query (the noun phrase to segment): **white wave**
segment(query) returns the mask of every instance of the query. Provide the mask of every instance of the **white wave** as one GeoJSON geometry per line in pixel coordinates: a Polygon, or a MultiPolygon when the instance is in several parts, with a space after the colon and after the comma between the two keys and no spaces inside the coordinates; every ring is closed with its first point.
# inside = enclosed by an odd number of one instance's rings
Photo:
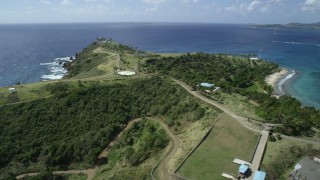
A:
{"type": "Polygon", "coordinates": [[[50,68],[50,72],[55,73],[63,73],[63,74],[67,73],[67,70],[65,68],[61,67],[50,67],[49,70],[50,68]]]}
{"type": "Polygon", "coordinates": [[[289,44],[298,45],[303,44],[298,42],[282,41],[273,41],[271,42],[282,43],[289,44]]]}
{"type": "Polygon", "coordinates": [[[280,92],[285,94],[284,89],[283,91],[283,86],[285,82],[292,78],[296,73],[293,69],[292,72],[289,74],[284,78],[280,80],[277,84],[279,88],[280,92]]]}
{"type": "Polygon", "coordinates": [[[41,76],[42,79],[49,80],[57,80],[62,79],[64,75],[60,74],[59,75],[55,75],[51,74],[52,75],[45,75],[41,76]]]}
{"type": "Polygon", "coordinates": [[[40,65],[45,66],[55,66],[59,65],[59,62],[52,62],[50,63],[40,63],[40,65]]]}
{"type": "Polygon", "coordinates": [[[44,63],[40,63],[40,65],[44,66],[48,66],[48,70],[49,70],[51,74],[49,74],[41,76],[41,77],[44,81],[51,80],[58,80],[63,78],[68,72],[64,67],[64,64],[67,62],[71,62],[76,59],[75,58],[74,56],[70,57],[66,57],[58,58],[54,59],[54,62],[44,63]]]}
{"type": "Polygon", "coordinates": [[[76,58],[73,56],[69,57],[56,58],[55,61],[64,61],[71,62],[76,58]]]}

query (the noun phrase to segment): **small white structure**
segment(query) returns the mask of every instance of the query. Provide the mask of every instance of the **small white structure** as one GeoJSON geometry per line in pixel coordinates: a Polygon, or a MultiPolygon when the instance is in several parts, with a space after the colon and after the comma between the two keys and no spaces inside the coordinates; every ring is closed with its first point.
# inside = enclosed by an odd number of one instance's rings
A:
{"type": "Polygon", "coordinates": [[[118,71],[117,74],[120,75],[125,76],[129,76],[136,75],[136,72],[132,71],[118,71]]]}
{"type": "Polygon", "coordinates": [[[233,177],[233,176],[226,173],[222,173],[222,176],[228,179],[236,180],[237,179],[233,177]]]}
{"type": "Polygon", "coordinates": [[[215,92],[221,88],[219,87],[214,87],[216,88],[212,91],[215,92]]]}
{"type": "Polygon", "coordinates": [[[246,165],[250,165],[251,167],[251,163],[250,163],[246,161],[235,158],[233,161],[233,163],[240,165],[245,164],[246,165]]]}
{"type": "Polygon", "coordinates": [[[12,94],[16,93],[17,92],[15,88],[9,88],[9,93],[12,94]]]}
{"type": "Polygon", "coordinates": [[[199,85],[203,87],[210,88],[214,86],[214,84],[208,83],[204,82],[206,83],[200,83],[199,85]]]}
{"type": "Polygon", "coordinates": [[[258,60],[260,58],[256,57],[251,57],[248,59],[253,60],[258,60]]]}

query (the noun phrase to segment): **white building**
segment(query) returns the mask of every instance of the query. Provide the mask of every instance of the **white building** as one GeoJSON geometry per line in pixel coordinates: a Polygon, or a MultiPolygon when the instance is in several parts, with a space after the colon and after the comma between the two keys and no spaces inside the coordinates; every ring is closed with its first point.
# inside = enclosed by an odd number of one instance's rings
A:
{"type": "Polygon", "coordinates": [[[9,93],[12,94],[16,93],[17,92],[15,88],[9,88],[9,93]]]}

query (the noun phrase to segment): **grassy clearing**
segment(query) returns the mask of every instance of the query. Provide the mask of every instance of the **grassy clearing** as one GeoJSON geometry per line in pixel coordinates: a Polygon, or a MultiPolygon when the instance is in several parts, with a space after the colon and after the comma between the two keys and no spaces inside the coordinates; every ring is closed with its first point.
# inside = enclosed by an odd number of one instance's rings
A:
{"type": "Polygon", "coordinates": [[[256,116],[257,105],[254,104],[248,101],[248,98],[245,97],[238,94],[233,93],[231,94],[221,92],[217,92],[212,94],[211,93],[210,97],[215,100],[222,103],[226,106],[232,111],[236,114],[246,117],[255,119],[260,120],[261,120],[261,116],[260,118],[257,114],[256,116]]]}
{"type": "MultiPolygon", "coordinates": [[[[205,134],[214,123],[218,115],[217,111],[214,109],[206,107],[206,113],[204,117],[200,120],[190,123],[192,122],[186,123],[188,122],[181,123],[184,125],[178,133],[177,136],[180,140],[180,147],[170,161],[169,160],[168,166],[171,171],[174,171],[178,166],[184,159],[201,140],[204,136],[205,134]]],[[[201,105],[205,106],[204,104],[201,105]]]]}
{"type": "MultiPolygon", "coordinates": [[[[131,52],[122,50],[120,51],[108,50],[102,43],[95,46],[90,47],[86,52],[82,54],[81,61],[78,62],[75,68],[78,73],[70,79],[63,79],[58,82],[69,82],[71,84],[76,84],[78,80],[85,81],[93,81],[114,80],[119,79],[138,78],[142,78],[148,75],[140,73],[138,75],[131,77],[124,77],[114,74],[114,67],[120,66],[120,68],[130,70],[138,71],[140,62],[142,64],[149,56],[153,56],[155,54],[144,54],[147,56],[139,56],[131,52]],[[118,61],[121,54],[122,60],[118,61]]],[[[39,82],[27,84],[16,85],[10,86],[16,88],[18,93],[13,95],[10,95],[7,87],[0,88],[0,104],[6,104],[10,103],[27,101],[49,97],[52,94],[46,90],[45,86],[51,83],[54,83],[59,81],[46,81],[48,82],[39,82]]]]}
{"type": "Polygon", "coordinates": [[[301,157],[310,155],[313,156],[317,156],[319,153],[319,146],[312,145],[305,143],[286,139],[282,139],[275,142],[268,141],[267,148],[262,162],[261,169],[267,172],[267,176],[271,179],[287,179],[290,173],[293,169],[295,164],[299,161],[301,157]]]}
{"type": "Polygon", "coordinates": [[[316,141],[320,142],[320,130],[315,128],[314,128],[310,131],[310,135],[308,136],[302,136],[301,138],[309,140],[316,141]]]}
{"type": "MultiPolygon", "coordinates": [[[[60,83],[68,84],[68,88],[73,89],[80,87],[78,86],[83,86],[88,87],[97,83],[97,82],[92,82],[94,81],[88,82],[75,80],[69,81],[71,80],[61,80],[57,81],[52,81],[38,82],[34,83],[11,86],[10,87],[16,88],[17,92],[17,93],[13,94],[9,94],[8,88],[0,88],[0,105],[5,104],[16,103],[30,101],[49,97],[53,95],[48,88],[49,85],[52,85],[60,83]]],[[[106,83],[103,81],[99,82],[98,83],[106,83]]]]}
{"type": "Polygon", "coordinates": [[[87,179],[87,175],[83,174],[74,174],[70,175],[64,175],[64,177],[68,180],[86,180],[87,179]]]}
{"type": "Polygon", "coordinates": [[[118,57],[117,56],[119,55],[114,54],[109,56],[108,55],[108,60],[105,62],[104,62],[97,66],[97,69],[102,71],[106,73],[114,73],[113,71],[115,70],[112,68],[117,67],[117,61],[118,57]]]}
{"type": "Polygon", "coordinates": [[[222,114],[219,118],[215,126],[212,131],[207,138],[198,148],[186,161],[179,170],[177,173],[189,179],[225,179],[220,175],[224,172],[232,174],[236,174],[238,166],[232,163],[234,158],[239,158],[243,160],[250,161],[258,138],[258,135],[248,130],[243,127],[236,121],[226,114],[222,114]]]}
{"type": "Polygon", "coordinates": [[[120,67],[125,69],[134,70],[138,70],[139,66],[138,67],[139,61],[142,61],[142,59],[139,59],[139,57],[132,54],[129,54],[127,53],[122,56],[123,60],[123,61],[120,62],[120,67]]]}
{"type": "Polygon", "coordinates": [[[87,179],[87,175],[85,174],[66,174],[58,175],[54,175],[50,172],[41,172],[41,173],[35,176],[33,176],[27,177],[22,179],[25,180],[47,180],[52,179],[59,180],[85,180],[87,179]]]}
{"type": "Polygon", "coordinates": [[[72,77],[74,79],[79,79],[89,77],[99,76],[104,74],[107,73],[103,70],[106,70],[104,65],[104,69],[102,70],[97,67],[102,64],[109,63],[109,61],[114,61],[111,55],[97,54],[96,54],[91,57],[76,65],[79,70],[78,70],[80,73],[72,77]]]}
{"type": "Polygon", "coordinates": [[[248,91],[251,92],[258,92],[263,93],[266,91],[257,83],[259,82],[255,82],[253,85],[245,89],[248,91]]]}
{"type": "Polygon", "coordinates": [[[300,145],[300,146],[304,144],[305,143],[300,143],[295,141],[282,139],[275,142],[272,142],[268,141],[266,150],[263,158],[262,165],[262,169],[266,169],[263,167],[267,167],[270,163],[274,161],[278,158],[277,155],[280,152],[284,149],[290,147],[294,145],[300,145]]]}
{"type": "Polygon", "coordinates": [[[44,98],[49,96],[50,94],[45,88],[46,85],[50,83],[48,82],[38,82],[36,83],[25,84],[10,86],[11,87],[16,88],[17,92],[16,94],[10,95],[7,87],[1,88],[0,89],[0,104],[13,103],[13,102],[26,101],[34,99],[44,98]],[[13,99],[9,97],[14,97],[12,96],[16,97],[13,99]]]}

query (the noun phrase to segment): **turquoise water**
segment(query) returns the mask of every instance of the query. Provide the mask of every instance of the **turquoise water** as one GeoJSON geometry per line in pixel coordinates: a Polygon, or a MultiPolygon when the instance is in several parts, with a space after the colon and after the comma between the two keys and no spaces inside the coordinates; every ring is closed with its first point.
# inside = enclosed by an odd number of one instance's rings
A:
{"type": "Polygon", "coordinates": [[[317,84],[319,85],[319,80],[320,76],[319,72],[316,72],[308,70],[304,70],[303,72],[298,72],[300,77],[296,77],[292,82],[290,82],[286,85],[288,93],[302,102],[303,105],[312,106],[318,108],[319,108],[319,97],[318,99],[319,90],[313,87],[317,84]]]}
{"type": "Polygon", "coordinates": [[[85,47],[97,37],[101,37],[111,38],[116,41],[137,47],[142,50],[160,52],[197,52],[220,53],[243,54],[258,54],[261,48],[261,58],[270,61],[279,63],[283,67],[296,70],[296,75],[285,83],[285,90],[291,95],[300,100],[303,104],[320,108],[320,30],[292,30],[254,29],[247,25],[215,24],[160,23],[92,23],[90,24],[35,24],[13,25],[0,25],[0,86],[8,86],[20,82],[25,83],[60,78],[65,72],[64,70],[55,59],[73,55],[85,47]]]}

